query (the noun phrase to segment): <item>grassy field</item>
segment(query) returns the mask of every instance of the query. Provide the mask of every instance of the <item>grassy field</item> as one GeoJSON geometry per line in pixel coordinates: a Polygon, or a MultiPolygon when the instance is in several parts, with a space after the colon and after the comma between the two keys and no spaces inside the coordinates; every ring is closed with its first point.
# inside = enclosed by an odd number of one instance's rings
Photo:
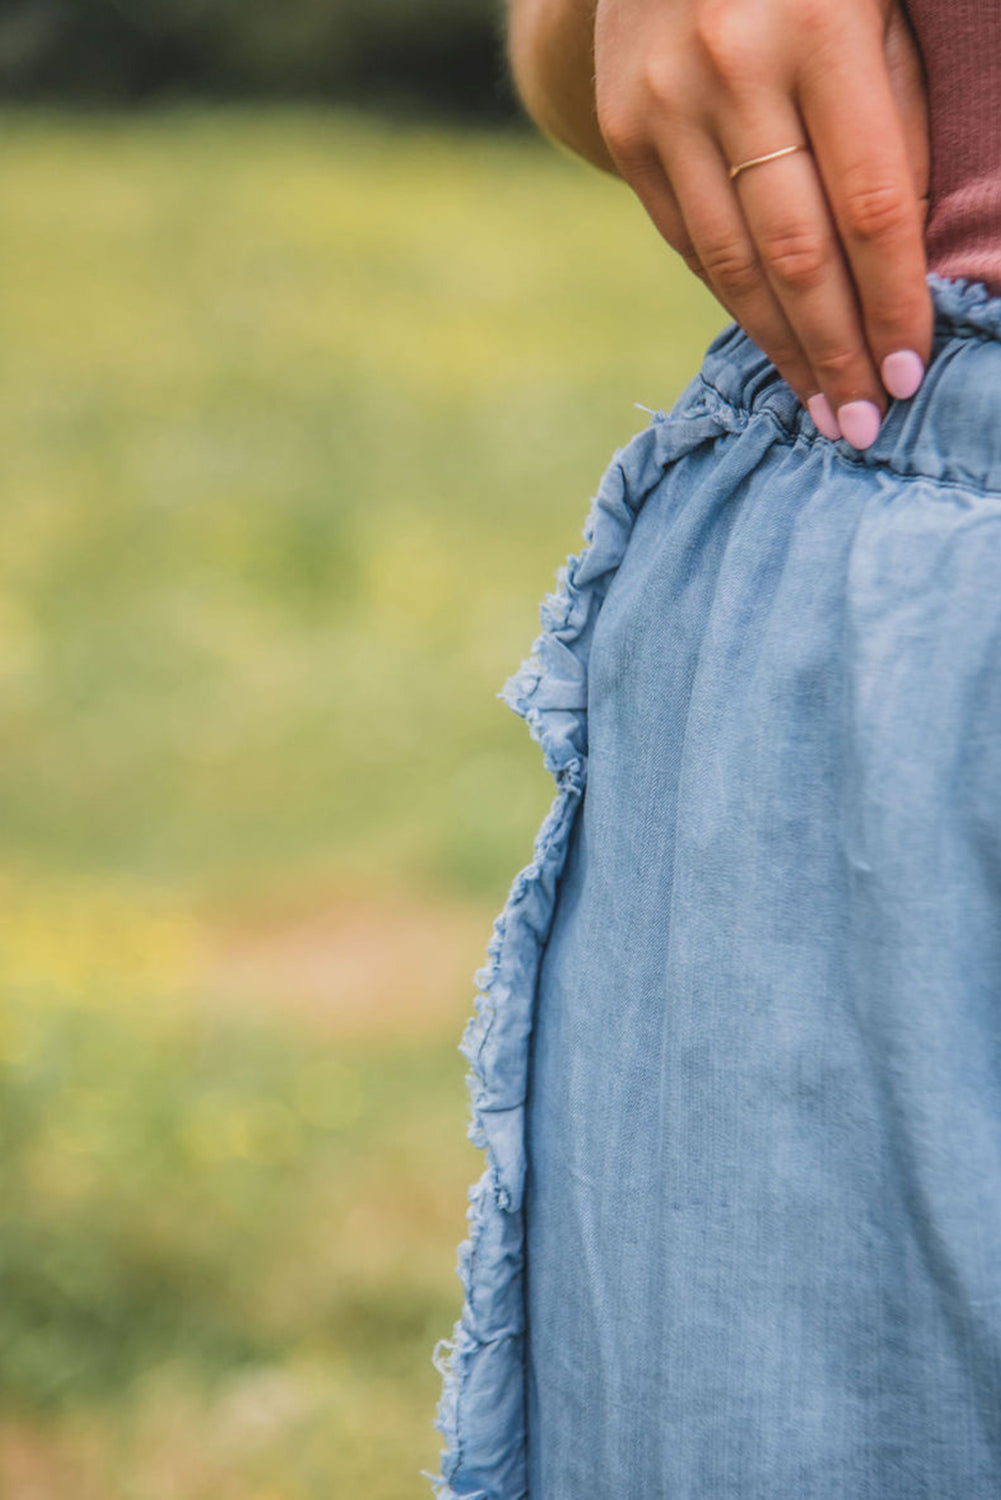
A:
{"type": "Polygon", "coordinates": [[[632,403],[670,404],[723,318],[617,187],[528,139],[399,132],[342,117],[284,112],[109,119],[7,114],[0,168],[0,450],[4,530],[0,556],[0,1118],[0,1494],[16,1500],[405,1500],[427,1492],[417,1470],[436,1465],[430,1346],[457,1314],[454,1251],[478,1157],[461,1139],[466,1105],[456,1044],[490,922],[550,796],[534,747],[493,695],[535,634],[537,602],[578,533],[606,458],[645,420],[632,403]]]}

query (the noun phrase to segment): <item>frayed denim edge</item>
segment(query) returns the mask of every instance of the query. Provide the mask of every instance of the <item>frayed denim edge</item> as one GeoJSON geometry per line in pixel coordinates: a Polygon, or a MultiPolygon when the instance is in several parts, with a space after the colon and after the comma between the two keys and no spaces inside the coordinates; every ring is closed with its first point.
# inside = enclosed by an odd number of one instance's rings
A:
{"type": "Polygon", "coordinates": [[[486,1170],[469,1192],[469,1236],[459,1249],[458,1270],[465,1300],[451,1339],[439,1341],[432,1358],[444,1381],[435,1424],[445,1440],[439,1476],[427,1475],[439,1500],[525,1500],[527,1489],[524,1359],[523,1255],[524,1121],[530,1039],[539,967],[555,907],[557,889],[587,774],[587,669],[594,624],[643,503],[668,466],[703,443],[745,427],[748,417],[721,402],[695,377],[668,417],[662,412],[613,459],[595,496],[584,532],[585,546],[557,575],[557,588],[540,606],[542,629],[529,658],[499,694],[527,723],[556,782],[556,798],[535,840],[533,860],[515,877],[505,907],[496,920],[484,968],[475,976],[479,994],[459,1049],[471,1065],[467,1080],[472,1106],[469,1137],[486,1152],[486,1170]]]}
{"type": "Polygon", "coordinates": [[[948,278],[930,271],[926,277],[936,313],[949,329],[966,327],[994,339],[1001,339],[1001,297],[995,296],[984,284],[965,278],[948,278]]]}

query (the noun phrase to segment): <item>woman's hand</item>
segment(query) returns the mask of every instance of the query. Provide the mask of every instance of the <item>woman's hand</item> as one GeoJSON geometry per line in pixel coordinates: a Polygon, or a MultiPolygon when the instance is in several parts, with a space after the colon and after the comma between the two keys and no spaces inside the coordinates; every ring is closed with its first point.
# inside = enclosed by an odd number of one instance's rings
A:
{"type": "Polygon", "coordinates": [[[635,190],[658,229],[772,361],[826,434],[865,448],[874,440],[887,398],[913,395],[930,353],[933,319],[923,243],[929,164],[924,79],[918,50],[897,0],[598,0],[593,7],[594,92],[577,74],[591,33],[586,0],[512,0],[512,53],[525,101],[544,127],[600,164],[610,164],[635,190]],[[801,142],[810,148],[746,169],[730,180],[728,167],[801,142]]]}
{"type": "Polygon", "coordinates": [[[834,412],[848,441],[866,448],[876,435],[886,396],[912,394],[931,349],[932,309],[925,281],[923,194],[927,191],[928,151],[921,62],[901,9],[886,0],[597,0],[594,36],[597,120],[611,157],[662,233],[772,361],[829,436],[834,412]],[[748,168],[731,181],[726,167],[803,141],[811,149],[748,168]]]}

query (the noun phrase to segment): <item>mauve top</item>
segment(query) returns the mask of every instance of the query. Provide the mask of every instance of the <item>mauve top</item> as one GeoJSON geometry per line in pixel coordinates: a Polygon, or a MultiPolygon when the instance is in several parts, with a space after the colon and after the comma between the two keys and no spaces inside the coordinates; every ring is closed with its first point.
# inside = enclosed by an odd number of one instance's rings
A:
{"type": "Polygon", "coordinates": [[[926,233],[930,269],[946,276],[967,278],[987,284],[994,293],[1001,294],[1001,0],[908,0],[907,9],[920,45],[928,80],[932,166],[930,210],[926,233]]]}

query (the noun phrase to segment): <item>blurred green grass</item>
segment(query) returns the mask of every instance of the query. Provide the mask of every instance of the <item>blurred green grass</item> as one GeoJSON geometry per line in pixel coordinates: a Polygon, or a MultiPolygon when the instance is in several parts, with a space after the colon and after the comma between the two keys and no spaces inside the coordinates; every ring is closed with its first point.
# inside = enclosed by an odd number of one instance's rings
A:
{"type": "Polygon", "coordinates": [[[72,1500],[303,1500],[352,1493],[393,1500],[426,1492],[416,1470],[436,1464],[430,1345],[456,1315],[454,1251],[477,1158],[461,1139],[465,1104],[455,1042],[470,999],[454,979],[420,1024],[339,1028],[336,981],[322,1017],[288,1004],[297,979],[268,976],[273,1007],[216,1004],[216,971],[203,957],[216,929],[358,890],[387,916],[373,949],[409,941],[395,913],[413,897],[488,924],[550,798],[534,746],[493,695],[528,647],[554,568],[578,543],[588,499],[609,456],[645,420],[632,404],[669,405],[723,317],[616,186],[530,139],[404,131],[320,112],[230,112],[115,117],[5,113],[0,171],[0,460],[4,529],[0,558],[0,1109],[5,1145],[0,1173],[0,1492],[72,1500]]]}
{"type": "Polygon", "coordinates": [[[532,141],[395,133],[332,117],[236,115],[107,120],[5,118],[0,180],[6,223],[0,242],[0,456],[5,526],[0,561],[0,701],[4,746],[0,807],[7,857],[39,866],[132,872],[154,880],[233,884],[304,863],[496,890],[498,873],[520,859],[543,799],[519,733],[491,696],[534,635],[536,602],[562,556],[577,545],[587,500],[611,451],[645,421],[632,405],[672,400],[721,317],[701,287],[675,264],[619,188],[532,141]]]}

